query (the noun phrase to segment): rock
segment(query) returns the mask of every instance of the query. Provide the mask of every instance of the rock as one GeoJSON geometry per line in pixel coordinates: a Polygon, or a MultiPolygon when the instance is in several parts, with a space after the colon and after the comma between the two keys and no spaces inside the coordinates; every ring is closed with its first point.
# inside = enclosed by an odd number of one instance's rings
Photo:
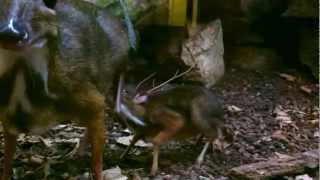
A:
{"type": "Polygon", "coordinates": [[[195,67],[195,71],[197,75],[194,78],[206,84],[207,87],[213,86],[215,84],[221,79],[224,74],[225,69],[223,56],[224,55],[223,32],[221,22],[220,20],[215,20],[207,25],[204,29],[199,31],[199,32],[192,36],[183,43],[182,48],[181,58],[187,66],[195,67]]]}
{"type": "Polygon", "coordinates": [[[276,53],[274,49],[260,47],[250,46],[234,46],[230,47],[226,47],[226,52],[225,56],[226,62],[230,65],[234,67],[243,69],[248,70],[252,70],[259,71],[263,72],[276,69],[280,67],[281,61],[281,57],[276,53]]]}
{"type": "Polygon", "coordinates": [[[288,0],[241,0],[241,8],[246,14],[249,19],[253,21],[259,20],[267,18],[273,18],[279,16],[288,9],[288,0]]]}
{"type": "Polygon", "coordinates": [[[225,46],[236,45],[254,45],[263,46],[264,44],[264,38],[261,34],[254,32],[251,31],[251,25],[248,19],[244,17],[224,17],[222,20],[223,27],[224,33],[224,38],[225,46]]]}
{"type": "Polygon", "coordinates": [[[314,77],[318,79],[319,77],[319,52],[318,45],[319,43],[318,30],[317,28],[305,27],[301,27],[299,31],[299,38],[300,42],[298,50],[299,57],[299,61],[310,69],[314,77]]]}
{"type": "Polygon", "coordinates": [[[319,12],[319,6],[318,1],[314,0],[289,0],[289,5],[288,9],[284,14],[284,16],[293,17],[309,17],[318,18],[319,12]]]}

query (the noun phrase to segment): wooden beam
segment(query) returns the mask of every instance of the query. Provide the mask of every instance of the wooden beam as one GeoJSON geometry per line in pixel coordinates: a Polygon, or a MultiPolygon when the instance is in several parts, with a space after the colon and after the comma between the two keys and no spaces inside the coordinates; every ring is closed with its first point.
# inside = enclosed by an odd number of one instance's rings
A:
{"type": "Polygon", "coordinates": [[[187,15],[187,0],[169,0],[169,14],[168,25],[173,26],[184,26],[186,25],[187,15]]]}
{"type": "Polygon", "coordinates": [[[237,167],[231,169],[229,176],[234,179],[250,180],[263,179],[267,179],[285,176],[290,175],[303,174],[308,169],[313,169],[317,171],[319,167],[319,150],[314,150],[306,152],[292,155],[294,156],[290,156],[279,158],[274,158],[267,161],[255,163],[244,165],[237,167]]]}
{"type": "Polygon", "coordinates": [[[193,0],[192,15],[192,26],[194,29],[197,25],[198,17],[198,0],[193,0]]]}

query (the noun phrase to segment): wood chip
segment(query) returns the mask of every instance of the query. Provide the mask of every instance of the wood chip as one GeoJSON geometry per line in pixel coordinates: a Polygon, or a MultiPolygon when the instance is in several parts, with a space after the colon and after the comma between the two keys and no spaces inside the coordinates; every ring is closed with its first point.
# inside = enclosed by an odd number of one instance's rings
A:
{"type": "Polygon", "coordinates": [[[242,109],[234,105],[231,105],[227,107],[228,111],[234,113],[243,111],[242,110],[242,109]]]}
{"type": "Polygon", "coordinates": [[[280,73],[279,76],[287,80],[287,81],[294,82],[296,79],[297,78],[293,76],[288,74],[282,73],[280,73]]]}
{"type": "Polygon", "coordinates": [[[301,86],[300,89],[304,92],[308,94],[312,94],[313,91],[311,91],[313,90],[306,86],[301,86]]]}

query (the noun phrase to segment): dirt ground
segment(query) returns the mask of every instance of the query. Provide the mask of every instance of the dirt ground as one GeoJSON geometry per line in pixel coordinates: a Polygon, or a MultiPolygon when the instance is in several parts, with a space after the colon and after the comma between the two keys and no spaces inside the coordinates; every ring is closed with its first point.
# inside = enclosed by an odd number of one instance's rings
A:
{"type": "MultiPolygon", "coordinates": [[[[202,166],[198,168],[195,164],[195,160],[200,152],[204,143],[197,144],[196,138],[179,141],[171,141],[161,149],[158,175],[154,179],[188,179],[192,180],[215,179],[227,179],[227,172],[233,167],[249,163],[262,161],[281,154],[288,155],[318,148],[319,136],[318,91],[319,85],[293,71],[265,73],[242,71],[244,70],[229,69],[224,78],[212,91],[224,97],[226,113],[225,118],[229,127],[234,131],[234,142],[227,147],[223,152],[209,151],[202,166]],[[288,78],[280,77],[279,73],[287,73],[296,79],[292,81],[288,78]],[[304,92],[300,87],[305,87],[304,92]],[[308,89],[312,92],[307,93],[308,89]]],[[[36,136],[21,136],[14,164],[14,179],[41,179],[45,177],[49,179],[85,179],[82,175],[89,171],[89,159],[88,155],[81,158],[73,158],[73,152],[84,129],[70,125],[56,127],[40,138],[36,136]]],[[[153,179],[148,176],[152,159],[151,149],[135,147],[125,160],[119,160],[119,157],[126,147],[117,143],[115,139],[128,135],[119,124],[108,118],[108,141],[104,154],[104,170],[117,166],[121,168],[122,174],[134,179],[153,179]]],[[[3,137],[0,132],[0,165],[3,161],[3,137]]]]}

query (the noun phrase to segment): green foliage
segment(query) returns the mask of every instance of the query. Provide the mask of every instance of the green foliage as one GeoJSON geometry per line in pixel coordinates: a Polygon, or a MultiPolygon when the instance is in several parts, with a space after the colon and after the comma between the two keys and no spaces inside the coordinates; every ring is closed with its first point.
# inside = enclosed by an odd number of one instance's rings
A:
{"type": "MultiPolygon", "coordinates": [[[[119,0],[97,0],[96,2],[97,6],[104,8],[107,8],[113,15],[118,16],[123,16],[123,9],[121,8],[119,0]]],[[[130,7],[127,1],[127,0],[124,1],[128,4],[129,7],[128,8],[130,12],[130,7]]]]}
{"type": "Polygon", "coordinates": [[[99,7],[103,7],[103,8],[107,7],[112,4],[116,2],[117,1],[119,0],[97,0],[96,2],[99,7]]]}
{"type": "MultiPolygon", "coordinates": [[[[167,0],[148,0],[150,1],[142,0],[124,0],[124,1],[127,5],[130,17],[133,22],[134,22],[141,17],[145,15],[145,13],[149,12],[154,9],[156,8],[167,4],[167,0]]],[[[123,9],[122,9],[120,4],[120,0],[96,0],[96,5],[102,8],[105,8],[109,10],[113,15],[118,16],[123,16],[123,9]]]]}

